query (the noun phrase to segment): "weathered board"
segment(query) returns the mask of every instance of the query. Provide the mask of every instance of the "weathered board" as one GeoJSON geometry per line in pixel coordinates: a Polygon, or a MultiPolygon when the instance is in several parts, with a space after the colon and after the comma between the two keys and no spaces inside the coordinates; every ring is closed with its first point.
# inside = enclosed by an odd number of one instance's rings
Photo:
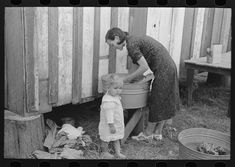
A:
{"type": "MultiPolygon", "coordinates": [[[[128,72],[127,67],[127,51],[126,47],[123,47],[123,50],[117,50],[116,53],[116,72],[119,73],[126,73],[128,72]]],[[[116,25],[124,31],[128,32],[129,22],[129,8],[125,7],[126,8],[118,8],[118,25],[116,25]]]]}
{"type": "Polygon", "coordinates": [[[58,57],[58,100],[57,105],[61,105],[70,103],[71,102],[72,94],[72,42],[73,14],[73,8],[71,7],[64,7],[62,8],[58,8],[58,52],[59,50],[58,57]]]}
{"type": "Polygon", "coordinates": [[[206,52],[207,48],[210,48],[211,46],[212,30],[214,14],[215,9],[213,8],[207,8],[205,11],[205,17],[203,27],[201,47],[200,57],[206,56],[206,52]]]}
{"type": "Polygon", "coordinates": [[[6,70],[7,78],[7,83],[8,83],[6,92],[8,93],[8,109],[20,115],[25,115],[26,110],[25,105],[26,105],[25,100],[25,82],[24,53],[24,36],[23,13],[23,8],[5,8],[5,52],[6,60],[7,60],[6,64],[7,72],[6,70]]]}
{"type": "Polygon", "coordinates": [[[191,47],[193,45],[192,40],[192,35],[193,27],[194,17],[195,9],[193,8],[186,8],[185,10],[185,14],[184,27],[183,32],[181,52],[180,61],[180,65],[179,76],[183,78],[187,77],[186,76],[186,72],[185,67],[184,60],[190,59],[191,47]]]}
{"type": "MultiPolygon", "coordinates": [[[[129,15],[129,34],[132,35],[139,35],[137,36],[145,35],[146,33],[147,18],[148,14],[148,9],[146,8],[130,8],[129,15]]],[[[132,63],[132,61],[129,56],[128,58],[127,69],[128,69],[130,73],[131,73],[136,70],[138,66],[132,63]]]]}
{"type": "Polygon", "coordinates": [[[92,96],[97,96],[98,92],[98,83],[99,59],[100,40],[100,8],[96,7],[95,9],[94,18],[94,36],[93,43],[94,47],[93,52],[93,63],[92,80],[92,96]]]}
{"type": "Polygon", "coordinates": [[[48,22],[48,7],[44,7],[40,8],[41,7],[35,7],[35,13],[34,40],[34,53],[36,58],[35,62],[35,66],[37,66],[38,72],[38,81],[35,81],[36,83],[38,82],[38,87],[40,88],[36,89],[39,93],[39,111],[40,113],[44,113],[50,111],[51,111],[52,108],[50,104],[49,106],[48,91],[48,72],[48,22]]]}
{"type": "Polygon", "coordinates": [[[83,9],[83,45],[82,64],[82,76],[84,76],[82,79],[82,98],[88,97],[92,96],[92,75],[93,57],[93,47],[94,29],[94,7],[88,7],[83,9]]]}
{"type": "Polygon", "coordinates": [[[173,9],[171,8],[160,8],[159,10],[161,11],[160,24],[159,30],[160,30],[159,36],[159,40],[169,51],[170,45],[170,38],[171,34],[170,36],[171,28],[171,23],[173,15],[173,9]]]}
{"type": "Polygon", "coordinates": [[[173,11],[173,15],[171,29],[170,51],[170,54],[172,57],[176,65],[177,69],[177,73],[179,74],[180,57],[181,53],[182,40],[183,32],[183,25],[185,13],[185,8],[174,8],[173,11]]]}
{"type": "Polygon", "coordinates": [[[221,8],[215,8],[215,10],[213,22],[212,33],[212,37],[211,44],[218,43],[220,42],[220,37],[222,24],[223,16],[223,10],[225,9],[221,8]]]}
{"type": "Polygon", "coordinates": [[[109,47],[107,43],[105,41],[105,36],[107,32],[110,28],[111,22],[111,8],[109,7],[104,7],[106,8],[101,8],[100,15],[100,40],[99,57],[100,55],[99,63],[98,80],[98,92],[100,93],[104,92],[102,91],[102,87],[101,76],[108,74],[109,70],[108,71],[109,65],[109,47]]]}
{"type": "Polygon", "coordinates": [[[197,18],[196,20],[196,24],[195,37],[193,43],[194,41],[193,53],[192,58],[199,58],[200,56],[201,45],[203,28],[204,23],[203,25],[204,20],[205,8],[198,8],[197,18]]]}
{"type": "MultiPolygon", "coordinates": [[[[108,69],[109,73],[115,73],[116,71],[116,51],[113,47],[109,47],[109,67],[108,69]]],[[[118,23],[118,8],[116,7],[112,7],[111,10],[111,15],[110,28],[117,27],[118,23]]]]}
{"type": "Polygon", "coordinates": [[[49,95],[49,104],[55,105],[58,101],[58,55],[58,48],[58,8],[54,7],[50,8],[49,7],[48,16],[48,66],[49,74],[48,72],[49,80],[49,89],[48,87],[49,95]]]}
{"type": "Polygon", "coordinates": [[[222,50],[223,53],[227,52],[227,48],[229,40],[229,36],[231,25],[231,9],[224,9],[223,18],[221,30],[220,39],[220,43],[223,45],[222,50]]]}
{"type": "Polygon", "coordinates": [[[38,70],[37,61],[36,57],[34,53],[34,43],[36,42],[34,38],[34,26],[35,8],[27,7],[23,10],[24,17],[23,19],[25,31],[25,35],[24,33],[25,38],[24,43],[25,41],[25,48],[24,52],[25,58],[25,82],[28,83],[24,86],[26,86],[26,98],[27,96],[26,103],[27,103],[26,108],[27,113],[37,113],[37,112],[39,108],[39,101],[38,88],[39,90],[38,83],[38,70]]]}
{"type": "Polygon", "coordinates": [[[82,56],[83,42],[82,44],[83,38],[83,8],[78,8],[78,7],[73,9],[73,49],[72,72],[72,103],[75,104],[80,102],[81,100],[81,96],[82,78],[82,56]]]}

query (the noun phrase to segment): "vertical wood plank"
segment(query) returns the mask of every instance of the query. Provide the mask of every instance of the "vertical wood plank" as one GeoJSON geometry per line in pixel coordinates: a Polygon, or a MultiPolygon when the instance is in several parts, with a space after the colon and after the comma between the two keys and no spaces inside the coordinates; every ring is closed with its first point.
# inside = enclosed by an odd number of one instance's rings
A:
{"type": "MultiPolygon", "coordinates": [[[[8,56],[4,55],[4,108],[8,108],[8,83],[7,79],[8,81],[7,74],[7,68],[8,70],[7,65],[7,57],[8,56]]],[[[4,35],[6,40],[6,33],[4,35]]],[[[6,54],[6,51],[5,52],[6,54]]]]}
{"type": "Polygon", "coordinates": [[[148,8],[147,26],[146,35],[148,35],[152,37],[160,42],[169,50],[170,40],[171,25],[172,17],[172,13],[173,9],[171,8],[148,8]]]}
{"type": "Polygon", "coordinates": [[[190,53],[192,42],[192,35],[193,29],[194,15],[195,9],[193,8],[186,8],[185,11],[184,25],[183,30],[182,45],[181,49],[180,66],[179,74],[180,78],[185,78],[186,76],[186,71],[184,63],[184,60],[190,59],[190,53]]]}
{"type": "Polygon", "coordinates": [[[146,35],[150,36],[157,40],[159,40],[160,28],[161,11],[160,8],[148,8],[147,18],[147,22],[146,35]]]}
{"type": "Polygon", "coordinates": [[[99,48],[100,54],[99,52],[100,56],[100,57],[109,55],[109,46],[106,42],[105,40],[105,36],[107,32],[110,28],[111,22],[111,8],[109,7],[103,7],[99,9],[101,10],[100,13],[100,50],[99,48]]]}
{"type": "Polygon", "coordinates": [[[198,8],[196,8],[194,13],[193,20],[193,27],[192,34],[191,43],[190,58],[192,58],[193,57],[194,45],[196,30],[197,26],[196,28],[197,18],[198,12],[198,8]]]}
{"type": "Polygon", "coordinates": [[[177,68],[177,73],[179,77],[179,69],[181,53],[182,41],[183,32],[184,20],[185,12],[185,8],[174,8],[173,11],[173,17],[171,33],[170,51],[170,55],[171,55],[175,63],[177,68]]]}
{"type": "MultiPolygon", "coordinates": [[[[129,31],[130,35],[138,35],[136,36],[146,35],[146,27],[147,23],[148,9],[146,8],[130,8],[129,21],[129,31]]],[[[127,67],[130,73],[131,73],[137,69],[138,67],[137,65],[133,64],[131,59],[132,58],[128,57],[128,63],[127,67]]]]}
{"type": "Polygon", "coordinates": [[[148,9],[146,8],[130,8],[130,17],[129,25],[130,25],[129,27],[129,31],[131,35],[138,35],[136,36],[146,35],[146,29],[147,21],[148,9]],[[130,23],[132,23],[134,24],[130,24],[130,23]]]}
{"type": "Polygon", "coordinates": [[[231,23],[231,9],[227,8],[229,9],[224,9],[223,18],[221,30],[220,42],[223,46],[222,51],[224,54],[227,50],[228,42],[229,38],[229,34],[231,23]]]}
{"type": "Polygon", "coordinates": [[[73,66],[72,73],[73,71],[72,78],[72,103],[75,104],[79,102],[80,102],[81,98],[82,79],[82,56],[83,50],[82,52],[83,46],[82,48],[83,36],[83,8],[79,7],[75,7],[73,10],[73,60],[72,64],[73,66]]]}
{"type": "Polygon", "coordinates": [[[25,84],[26,90],[26,97],[27,103],[26,110],[28,113],[35,112],[36,112],[35,103],[35,84],[34,65],[35,67],[34,58],[34,14],[34,8],[29,7],[25,7],[27,8],[24,8],[24,15],[25,41],[25,52],[24,50],[25,58],[25,68],[26,86],[25,84]]]}
{"type": "Polygon", "coordinates": [[[173,10],[173,8],[160,8],[161,13],[160,18],[160,25],[159,30],[160,28],[159,32],[160,31],[159,36],[159,40],[169,51],[170,45],[170,37],[171,27],[171,23],[173,15],[172,16],[173,10]]]}
{"type": "Polygon", "coordinates": [[[56,104],[58,100],[58,8],[56,7],[50,7],[48,13],[48,56],[48,66],[49,74],[48,72],[49,80],[49,104],[56,104]]]}
{"type": "Polygon", "coordinates": [[[35,17],[35,39],[37,39],[36,47],[37,49],[35,55],[36,53],[38,58],[39,74],[39,79],[48,79],[48,7],[36,7],[35,12],[36,10],[35,17]]]}
{"type": "Polygon", "coordinates": [[[48,79],[40,79],[39,82],[39,113],[46,113],[51,111],[52,110],[52,106],[48,104],[48,79]]]}
{"type": "Polygon", "coordinates": [[[59,47],[58,59],[59,63],[58,70],[58,100],[57,105],[62,105],[70,103],[72,99],[72,32],[73,22],[72,24],[73,8],[71,7],[59,7],[58,10],[58,40],[59,47]]]}
{"type": "Polygon", "coordinates": [[[5,55],[7,59],[6,70],[7,75],[8,91],[7,89],[8,95],[8,109],[20,115],[24,115],[25,107],[25,91],[24,86],[25,86],[24,82],[25,78],[24,67],[24,61],[23,63],[24,56],[23,54],[24,42],[23,15],[23,8],[19,7],[17,8],[5,8],[5,55]]]}
{"type": "Polygon", "coordinates": [[[221,8],[215,8],[214,18],[213,22],[212,37],[211,44],[215,43],[219,43],[220,41],[220,37],[222,24],[223,14],[223,10],[225,9],[221,8]]]}
{"type": "Polygon", "coordinates": [[[232,28],[230,24],[229,37],[228,46],[227,47],[227,51],[231,51],[231,37],[232,39],[231,32],[231,28],[232,28]]]}
{"type": "Polygon", "coordinates": [[[26,96],[27,104],[26,109],[27,107],[27,113],[32,113],[37,112],[38,109],[38,93],[36,96],[35,92],[35,89],[37,94],[38,92],[38,74],[34,73],[36,72],[35,67],[35,63],[34,44],[34,16],[35,8],[29,7],[25,7],[24,10],[24,14],[25,42],[25,52],[25,71],[26,81],[25,79],[26,86],[25,84],[26,90],[26,96]],[[36,97],[37,96],[37,98],[34,97],[36,97]]]}
{"type": "Polygon", "coordinates": [[[94,7],[85,7],[83,11],[83,48],[82,67],[82,98],[92,96],[92,78],[93,60],[93,42],[92,42],[94,38],[94,7]]]}
{"type": "Polygon", "coordinates": [[[111,22],[111,8],[109,7],[104,7],[99,10],[101,10],[100,13],[100,47],[99,51],[100,56],[99,65],[98,78],[99,76],[98,85],[98,92],[101,93],[103,92],[102,88],[102,84],[101,77],[102,76],[106,74],[108,74],[109,62],[109,46],[105,41],[105,36],[107,32],[110,28],[111,22]],[[104,58],[106,59],[103,59],[104,58]]]}
{"type": "MultiPolygon", "coordinates": [[[[116,71],[116,49],[112,48],[114,47],[109,47],[109,73],[115,73],[116,71]]],[[[112,7],[111,10],[111,19],[110,28],[117,27],[118,25],[118,8],[116,7],[112,7]]]]}
{"type": "Polygon", "coordinates": [[[94,20],[94,33],[93,48],[94,46],[93,53],[93,63],[92,80],[93,80],[92,85],[92,95],[95,96],[98,94],[98,81],[99,65],[99,57],[100,41],[100,9],[101,8],[97,7],[95,9],[94,15],[95,13],[94,20]]]}
{"type": "Polygon", "coordinates": [[[35,60],[38,71],[39,89],[37,89],[39,92],[39,113],[45,113],[51,111],[52,109],[51,105],[48,104],[49,100],[48,99],[48,52],[48,7],[36,7],[35,10],[35,33],[34,31],[35,41],[34,45],[35,47],[35,52],[36,60],[35,60]]]}
{"type": "Polygon", "coordinates": [[[213,8],[206,8],[205,15],[203,30],[202,37],[201,46],[200,57],[206,56],[206,52],[207,48],[210,48],[212,35],[212,28],[213,24],[214,14],[215,9],[213,8]]]}
{"type": "MultiPolygon", "coordinates": [[[[116,50],[116,72],[119,73],[126,73],[129,71],[126,69],[127,65],[127,52],[126,45],[124,48],[123,46],[123,50],[116,50]]],[[[128,33],[129,21],[129,8],[125,7],[120,7],[122,8],[118,8],[118,27],[122,29],[123,31],[127,31],[128,33]]]]}
{"type": "Polygon", "coordinates": [[[196,24],[195,27],[196,25],[195,37],[193,43],[194,43],[193,52],[193,58],[199,58],[200,56],[201,43],[202,39],[202,33],[204,20],[205,8],[198,8],[198,11],[196,24]]]}

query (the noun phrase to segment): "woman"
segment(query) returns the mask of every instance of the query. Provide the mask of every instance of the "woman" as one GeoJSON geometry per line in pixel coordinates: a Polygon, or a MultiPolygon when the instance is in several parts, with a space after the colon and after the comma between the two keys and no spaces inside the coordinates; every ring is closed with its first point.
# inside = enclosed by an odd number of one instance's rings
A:
{"type": "Polygon", "coordinates": [[[114,27],[109,30],[105,36],[106,40],[110,47],[114,47],[116,49],[122,50],[125,45],[127,49],[128,53],[132,60],[134,64],[137,64],[138,66],[137,70],[130,74],[125,78],[124,78],[123,82],[127,83],[138,77],[142,76],[147,70],[151,69],[154,75],[154,79],[152,83],[152,87],[150,99],[149,104],[149,118],[147,127],[145,131],[140,133],[137,137],[137,140],[153,138],[160,140],[162,139],[162,130],[166,120],[170,119],[174,116],[176,111],[179,110],[179,91],[177,73],[177,69],[175,64],[169,53],[165,47],[160,43],[154,39],[148,36],[129,36],[127,32],[125,32],[118,28],[114,27]]]}

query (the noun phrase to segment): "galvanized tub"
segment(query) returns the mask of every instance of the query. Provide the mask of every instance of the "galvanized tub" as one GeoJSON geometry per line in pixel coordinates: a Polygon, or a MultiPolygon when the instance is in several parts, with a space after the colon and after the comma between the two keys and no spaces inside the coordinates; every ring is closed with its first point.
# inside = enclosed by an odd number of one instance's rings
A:
{"type": "Polygon", "coordinates": [[[223,159],[225,160],[230,159],[230,136],[229,134],[214,130],[203,128],[192,128],[184,130],[183,131],[179,133],[178,137],[179,145],[179,159],[196,159],[200,160],[223,159]],[[218,146],[224,147],[226,151],[226,155],[212,155],[197,151],[197,146],[203,142],[212,143],[218,146]]]}
{"type": "MultiPolygon", "coordinates": [[[[123,85],[123,89],[121,95],[120,94],[121,98],[122,105],[124,109],[132,109],[145,107],[147,104],[148,94],[150,90],[150,81],[145,81],[147,82],[133,83],[126,83],[123,85]]],[[[107,90],[106,78],[112,74],[108,74],[101,77],[102,81],[103,92],[107,90]]],[[[116,74],[121,77],[125,77],[126,74],[120,73],[116,74]]]]}

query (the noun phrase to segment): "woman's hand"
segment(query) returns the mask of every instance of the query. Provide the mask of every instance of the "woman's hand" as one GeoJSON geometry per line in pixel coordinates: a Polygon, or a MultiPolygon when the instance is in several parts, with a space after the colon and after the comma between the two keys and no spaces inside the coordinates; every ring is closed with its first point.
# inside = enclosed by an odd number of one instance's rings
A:
{"type": "Polygon", "coordinates": [[[113,134],[117,133],[116,132],[116,130],[114,124],[109,124],[110,133],[113,134]]]}

